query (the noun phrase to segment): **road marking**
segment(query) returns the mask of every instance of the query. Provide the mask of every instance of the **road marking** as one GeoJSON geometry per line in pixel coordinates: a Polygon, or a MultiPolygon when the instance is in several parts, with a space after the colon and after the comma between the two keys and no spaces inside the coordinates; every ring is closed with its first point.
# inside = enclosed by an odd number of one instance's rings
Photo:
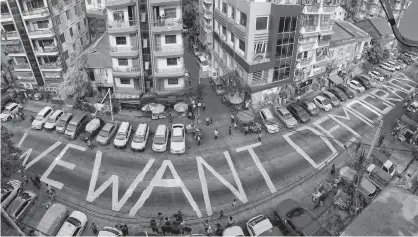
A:
{"type": "Polygon", "coordinates": [[[112,184],[112,210],[116,211],[120,211],[120,210],[131,196],[139,183],[142,182],[145,176],[153,164],[155,159],[149,160],[143,170],[139,173],[135,179],[131,184],[125,193],[119,202],[119,176],[113,175],[107,180],[97,189],[95,190],[101,164],[102,156],[102,151],[97,151],[89,187],[86,199],[87,202],[92,202],[96,199],[112,184]]]}
{"type": "MultiPolygon", "coordinates": [[[[21,160],[25,155],[25,158],[23,162],[22,161],[22,166],[23,166],[25,167],[25,165],[27,162],[31,153],[32,153],[33,149],[31,148],[30,148],[24,152],[20,157],[21,160]]],[[[26,169],[28,168],[26,168],[24,168],[26,169]]]]}
{"type": "Polygon", "coordinates": [[[161,166],[156,173],[154,177],[150,182],[146,189],[142,193],[140,197],[128,214],[132,217],[136,214],[139,209],[143,206],[145,202],[150,196],[152,192],[154,187],[177,188],[181,188],[187,199],[199,218],[203,216],[202,215],[197,204],[179,176],[174,167],[171,160],[164,160],[161,166]],[[167,168],[169,168],[174,178],[172,179],[162,179],[163,176],[167,168]]]}
{"type": "Polygon", "coordinates": [[[272,193],[278,192],[274,185],[269,176],[267,172],[261,163],[257,155],[253,149],[253,148],[263,145],[259,142],[254,144],[253,144],[242,147],[236,149],[236,152],[240,152],[245,150],[249,150],[248,151],[252,159],[256,165],[263,177],[265,181],[271,192],[272,193]]]}
{"type": "Polygon", "coordinates": [[[235,168],[228,151],[225,151],[224,154],[229,166],[233,177],[238,188],[238,190],[234,188],[234,186],[223,177],[201,157],[200,156],[196,157],[197,164],[198,168],[199,178],[200,180],[206,208],[208,216],[212,216],[212,209],[210,200],[209,195],[207,182],[206,177],[203,166],[205,166],[207,170],[211,172],[213,176],[214,176],[234,194],[242,203],[246,203],[248,200],[242,185],[235,168]]]}
{"type": "Polygon", "coordinates": [[[392,85],[399,88],[407,93],[410,93],[414,91],[416,89],[414,88],[417,84],[418,86],[418,83],[415,82],[409,79],[406,79],[399,78],[395,79],[390,79],[388,82],[392,85]],[[414,86],[413,86],[407,83],[409,82],[410,84],[411,82],[415,84],[414,86]]]}
{"type": "Polygon", "coordinates": [[[365,100],[366,98],[370,98],[375,99],[379,97],[376,97],[371,94],[367,94],[361,97],[360,98],[361,101],[366,104],[373,109],[377,111],[383,115],[384,115],[390,112],[393,108],[390,104],[383,101],[382,102],[386,107],[386,108],[382,110],[378,108],[374,105],[365,100]]]}
{"type": "MultiPolygon", "coordinates": [[[[305,153],[306,152],[290,139],[290,136],[296,133],[296,131],[293,131],[288,133],[283,135],[283,136],[290,145],[306,160],[316,169],[320,167],[316,162],[311,159],[309,155],[305,153]]],[[[322,135],[319,131],[311,127],[307,126],[304,126],[297,129],[297,132],[299,132],[303,130],[309,130],[313,132],[315,134],[319,136],[330,149],[332,153],[331,158],[335,157],[337,153],[336,149],[334,147],[327,138],[322,135]]]]}
{"type": "Polygon", "coordinates": [[[347,103],[345,107],[347,107],[348,108],[370,122],[370,123],[374,124],[374,119],[369,118],[362,113],[362,111],[360,111],[352,107],[355,103],[356,104],[360,105],[376,115],[377,115],[377,119],[379,119],[383,116],[382,115],[368,106],[364,103],[358,100],[354,100],[347,103]]]}
{"type": "MultiPolygon", "coordinates": [[[[57,147],[62,143],[58,141],[55,143],[47,149],[40,154],[35,158],[28,164],[25,166],[25,170],[29,169],[30,167],[41,159],[53,150],[57,148],[57,147]]],[[[29,156],[32,151],[32,149],[31,148],[29,153],[28,151],[27,158],[26,156],[25,160],[26,162],[29,156]]]]}
{"type": "Polygon", "coordinates": [[[387,87],[386,90],[381,89],[377,89],[377,90],[371,92],[371,94],[389,104],[392,106],[394,106],[403,100],[403,98],[390,90],[387,87]],[[389,98],[390,95],[394,95],[395,96],[399,98],[389,98]],[[385,94],[383,95],[378,95],[378,92],[381,92],[385,94]]]}
{"type": "Polygon", "coordinates": [[[41,181],[50,185],[58,189],[63,189],[61,188],[65,185],[63,183],[53,180],[49,179],[48,177],[55,167],[55,166],[59,165],[66,168],[70,170],[74,169],[76,165],[75,164],[64,161],[61,160],[64,155],[70,148],[82,151],[84,151],[87,149],[84,147],[73,144],[67,144],[64,148],[51,164],[41,177],[41,181]]]}
{"type": "Polygon", "coordinates": [[[22,137],[17,145],[18,148],[20,148],[26,138],[28,134],[29,133],[24,133],[22,137]]]}
{"type": "Polygon", "coordinates": [[[340,127],[338,124],[328,130],[329,132],[330,133],[331,133],[338,129],[340,127]]]}

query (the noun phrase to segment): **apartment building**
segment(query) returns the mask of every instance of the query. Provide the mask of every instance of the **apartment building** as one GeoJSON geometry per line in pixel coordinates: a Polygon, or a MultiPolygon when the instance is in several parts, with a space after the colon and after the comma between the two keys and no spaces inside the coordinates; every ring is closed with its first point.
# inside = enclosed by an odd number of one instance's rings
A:
{"type": "Polygon", "coordinates": [[[135,93],[165,93],[175,91],[184,88],[184,75],[185,73],[183,56],[184,52],[182,34],[183,27],[181,1],[177,0],[108,0],[106,3],[107,17],[108,25],[107,23],[111,52],[115,89],[121,91],[135,93]]]}
{"type": "Polygon", "coordinates": [[[298,40],[299,36],[299,27],[301,19],[302,7],[297,0],[280,0],[276,1],[264,0],[252,1],[248,0],[214,0],[213,25],[212,68],[221,75],[232,74],[233,81],[228,80],[227,83],[245,90],[238,92],[245,101],[251,101],[252,106],[257,106],[268,98],[268,94],[281,92],[289,90],[293,81],[298,40]]]}
{"type": "MultiPolygon", "coordinates": [[[[344,2],[345,7],[348,9],[357,9],[356,15],[354,17],[358,20],[363,20],[369,18],[385,18],[386,20],[386,15],[384,10],[381,4],[380,0],[349,0],[344,2]]],[[[392,8],[392,11],[396,21],[399,22],[402,18],[405,10],[408,8],[412,1],[410,0],[390,0],[390,4],[392,8]]]]}
{"type": "Polygon", "coordinates": [[[198,39],[205,49],[207,58],[208,56],[208,60],[210,63],[212,58],[211,56],[211,52],[210,48],[212,48],[213,40],[213,34],[212,36],[213,28],[213,0],[199,0],[196,9],[198,13],[197,16],[197,24],[199,27],[199,34],[198,39]]]}
{"type": "Polygon", "coordinates": [[[97,11],[101,12],[105,9],[106,5],[105,6],[106,1],[104,0],[85,0],[86,2],[86,9],[88,12],[91,11],[97,11]]]}
{"type": "Polygon", "coordinates": [[[86,14],[86,7],[84,1],[80,0],[3,0],[0,2],[1,6],[2,46],[3,48],[13,60],[15,71],[15,75],[21,84],[27,88],[35,88],[42,87],[46,90],[55,91],[62,81],[67,67],[71,66],[72,60],[77,55],[89,44],[90,38],[88,34],[88,28],[86,14]]]}

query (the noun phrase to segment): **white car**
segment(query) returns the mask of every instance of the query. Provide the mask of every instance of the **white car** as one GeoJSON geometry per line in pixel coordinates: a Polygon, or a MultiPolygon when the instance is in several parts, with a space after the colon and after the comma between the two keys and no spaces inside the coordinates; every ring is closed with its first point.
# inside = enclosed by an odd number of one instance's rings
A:
{"type": "Polygon", "coordinates": [[[154,136],[153,141],[152,147],[153,151],[158,152],[165,152],[167,148],[168,139],[169,135],[169,130],[167,126],[165,125],[158,125],[154,136]]]}
{"type": "Polygon", "coordinates": [[[49,118],[47,122],[45,123],[44,128],[47,130],[51,130],[55,129],[56,124],[57,122],[61,117],[64,113],[62,110],[56,110],[49,118]]]}
{"type": "Polygon", "coordinates": [[[114,147],[119,148],[125,148],[127,144],[130,137],[131,132],[132,128],[131,124],[128,122],[122,122],[116,134],[116,136],[114,140],[114,147]]]}
{"type": "Polygon", "coordinates": [[[380,67],[388,71],[393,72],[395,71],[395,68],[390,65],[386,63],[382,63],[381,65],[380,63],[380,67]]]}
{"type": "Polygon", "coordinates": [[[400,70],[403,68],[394,62],[392,61],[387,61],[386,63],[390,65],[396,69],[396,70],[400,70]]]}
{"type": "Polygon", "coordinates": [[[119,230],[115,228],[111,227],[104,227],[103,230],[98,233],[98,236],[122,236],[122,232],[119,230]]]}
{"type": "Polygon", "coordinates": [[[58,232],[56,236],[81,236],[82,233],[87,226],[87,222],[88,222],[87,216],[83,213],[79,211],[73,211],[65,221],[58,232]]]}
{"type": "Polygon", "coordinates": [[[21,185],[22,187],[22,183],[20,181],[16,180],[12,180],[8,182],[7,183],[1,190],[1,207],[4,209],[8,208],[7,207],[12,201],[22,190],[21,185]]]}
{"type": "Polygon", "coordinates": [[[198,61],[200,65],[201,70],[204,72],[208,72],[210,69],[209,64],[205,57],[201,55],[202,56],[198,56],[198,61]]]}
{"type": "Polygon", "coordinates": [[[325,111],[330,111],[332,108],[332,106],[329,100],[324,97],[320,95],[317,95],[313,100],[313,101],[317,107],[325,111]]]}
{"type": "Polygon", "coordinates": [[[379,73],[380,72],[374,71],[369,71],[368,75],[373,79],[380,81],[384,81],[384,76],[379,73]]]}
{"type": "Polygon", "coordinates": [[[279,125],[277,120],[273,115],[269,108],[265,108],[260,111],[260,116],[267,130],[267,132],[271,133],[275,133],[279,132],[279,125]]]}
{"type": "Polygon", "coordinates": [[[43,126],[47,121],[52,114],[53,113],[53,109],[49,106],[47,106],[41,110],[35,118],[36,119],[32,122],[32,126],[30,126],[34,129],[42,129],[43,126]]]}
{"type": "Polygon", "coordinates": [[[365,89],[358,81],[354,80],[350,80],[348,83],[349,87],[360,93],[364,92],[365,90],[365,89]]]}
{"type": "Polygon", "coordinates": [[[183,124],[173,124],[172,127],[172,133],[170,147],[170,152],[173,154],[181,154],[185,153],[185,129],[183,124]]]}
{"type": "Polygon", "coordinates": [[[271,222],[267,217],[262,215],[259,215],[255,217],[250,219],[247,223],[247,229],[251,237],[252,236],[283,236],[283,234],[278,227],[279,226],[273,226],[271,222]]]}
{"type": "Polygon", "coordinates": [[[0,117],[2,122],[4,122],[10,120],[12,117],[13,116],[19,112],[23,105],[15,103],[11,103],[5,107],[5,110],[1,113],[0,117]]]}
{"type": "Polygon", "coordinates": [[[273,110],[281,122],[288,128],[292,128],[296,126],[298,122],[286,108],[275,107],[273,110]]]}
{"type": "Polygon", "coordinates": [[[149,135],[149,125],[145,123],[140,123],[138,126],[136,131],[133,137],[131,144],[131,149],[134,151],[144,151],[149,135]]]}
{"type": "Polygon", "coordinates": [[[245,235],[241,227],[237,226],[232,226],[227,228],[223,231],[222,236],[228,236],[232,237],[245,236],[245,235]]]}

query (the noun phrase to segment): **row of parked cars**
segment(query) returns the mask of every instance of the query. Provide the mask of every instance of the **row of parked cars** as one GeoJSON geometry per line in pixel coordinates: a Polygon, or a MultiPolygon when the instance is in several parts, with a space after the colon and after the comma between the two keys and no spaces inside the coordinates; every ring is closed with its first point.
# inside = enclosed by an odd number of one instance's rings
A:
{"type": "MultiPolygon", "coordinates": [[[[63,133],[68,139],[74,139],[78,136],[84,141],[93,140],[95,137],[97,143],[103,145],[109,144],[113,138],[113,144],[116,148],[125,149],[130,142],[130,146],[133,151],[144,151],[150,134],[150,126],[144,122],[138,125],[131,141],[130,140],[133,131],[132,124],[125,121],[120,123],[110,122],[105,122],[102,118],[96,117],[90,119],[87,113],[65,113],[61,110],[54,111],[50,106],[45,106],[37,115],[32,124],[33,129],[44,129],[50,131],[54,130],[59,133],[63,133]]],[[[173,124],[171,130],[165,125],[159,125],[156,130],[153,138],[152,149],[156,152],[165,152],[168,146],[168,142],[171,134],[170,145],[170,152],[174,154],[180,154],[185,153],[185,126],[182,124],[173,124]]]]}
{"type": "Polygon", "coordinates": [[[274,133],[279,132],[279,125],[278,120],[285,126],[288,128],[293,128],[299,123],[308,123],[312,116],[317,116],[320,109],[324,111],[329,111],[334,107],[339,107],[342,102],[355,97],[354,90],[360,93],[368,89],[372,88],[369,77],[365,75],[357,75],[354,79],[349,81],[347,85],[339,84],[324,91],[311,101],[307,99],[303,99],[293,103],[289,104],[286,108],[277,106],[270,108],[265,108],[260,111],[260,116],[263,123],[269,133],[274,133]]]}
{"type": "Polygon", "coordinates": [[[380,67],[390,72],[393,72],[397,70],[401,70],[405,69],[406,65],[402,62],[399,60],[393,60],[395,61],[387,60],[389,61],[380,64],[380,67]]]}

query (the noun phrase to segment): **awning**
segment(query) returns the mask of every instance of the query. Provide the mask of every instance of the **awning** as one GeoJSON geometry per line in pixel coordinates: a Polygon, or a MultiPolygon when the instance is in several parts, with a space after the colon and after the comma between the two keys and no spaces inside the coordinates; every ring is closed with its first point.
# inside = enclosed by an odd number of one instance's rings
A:
{"type": "Polygon", "coordinates": [[[20,40],[8,40],[6,41],[5,39],[3,42],[2,40],[2,45],[15,45],[20,44],[20,40]]]}
{"type": "Polygon", "coordinates": [[[322,36],[327,35],[332,35],[334,32],[331,30],[326,31],[320,32],[321,37],[322,36]]]}
{"type": "Polygon", "coordinates": [[[336,84],[339,84],[343,83],[343,79],[337,75],[333,75],[329,77],[329,80],[336,84]]]}
{"type": "Polygon", "coordinates": [[[316,32],[311,32],[313,33],[308,33],[300,34],[301,39],[302,38],[306,38],[310,37],[317,36],[320,34],[316,32]]]}

